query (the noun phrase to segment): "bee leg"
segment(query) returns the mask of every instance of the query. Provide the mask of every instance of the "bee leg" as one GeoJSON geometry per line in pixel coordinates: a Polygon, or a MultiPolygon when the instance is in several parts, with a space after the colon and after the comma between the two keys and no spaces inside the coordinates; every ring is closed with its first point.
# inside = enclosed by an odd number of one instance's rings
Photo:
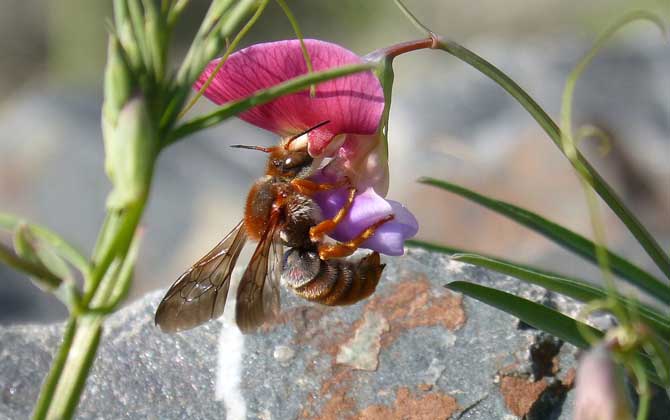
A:
{"type": "Polygon", "coordinates": [[[320,244],[318,248],[319,256],[322,260],[345,257],[354,253],[362,243],[371,237],[379,227],[380,227],[385,223],[393,219],[395,215],[391,214],[374,223],[361,232],[360,234],[349,241],[332,244],[320,244]]]}
{"type": "Polygon", "coordinates": [[[333,218],[325,220],[310,228],[309,234],[311,241],[317,243],[321,241],[325,235],[333,231],[336,227],[345,217],[352,205],[357,191],[357,189],[353,187],[349,189],[347,199],[343,206],[336,214],[333,218]]]}
{"type": "Polygon", "coordinates": [[[350,179],[346,178],[342,182],[332,183],[319,183],[306,179],[296,178],[291,180],[291,185],[301,194],[305,195],[310,196],[317,192],[326,191],[343,187],[351,185],[350,179]]]}

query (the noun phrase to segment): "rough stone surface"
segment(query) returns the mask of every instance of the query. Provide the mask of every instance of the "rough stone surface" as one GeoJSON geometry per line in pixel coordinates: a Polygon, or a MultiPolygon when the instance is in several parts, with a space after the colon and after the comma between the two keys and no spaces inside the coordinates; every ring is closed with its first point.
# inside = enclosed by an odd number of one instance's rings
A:
{"type": "MultiPolygon", "coordinates": [[[[336,309],[313,305],[284,292],[282,317],[275,324],[265,325],[259,333],[242,337],[236,329],[216,321],[194,330],[174,335],[162,334],[153,324],[153,312],[162,294],[153,293],[109,318],[102,344],[78,412],[80,418],[223,418],[228,410],[228,418],[315,419],[447,418],[467,409],[461,419],[490,419],[528,411],[554,377],[566,377],[574,365],[574,351],[564,344],[552,372],[533,383],[529,376],[513,377],[526,356],[538,333],[533,330],[518,330],[516,320],[492,308],[447,291],[441,285],[454,280],[471,280],[517,293],[528,288],[516,280],[450,261],[446,257],[410,249],[405,257],[390,258],[378,291],[369,299],[355,306],[336,309]],[[351,356],[342,360],[343,352],[351,356]]],[[[0,414],[8,418],[24,418],[28,416],[59,339],[62,325],[5,327],[0,332],[0,414]]],[[[564,408],[557,402],[548,412],[559,412],[564,408]]]]}

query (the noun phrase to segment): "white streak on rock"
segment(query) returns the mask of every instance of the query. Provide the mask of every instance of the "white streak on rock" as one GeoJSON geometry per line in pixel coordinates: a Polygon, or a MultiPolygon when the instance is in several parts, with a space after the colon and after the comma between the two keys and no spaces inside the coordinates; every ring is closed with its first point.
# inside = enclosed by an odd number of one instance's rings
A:
{"type": "Polygon", "coordinates": [[[218,345],[218,356],[215,398],[224,402],[226,409],[225,418],[229,420],[239,420],[246,419],[246,403],[240,389],[242,370],[242,363],[244,351],[244,338],[234,321],[235,298],[230,298],[236,296],[237,285],[241,273],[237,269],[233,275],[232,283],[228,295],[228,299],[223,316],[221,317],[222,325],[218,345]]]}

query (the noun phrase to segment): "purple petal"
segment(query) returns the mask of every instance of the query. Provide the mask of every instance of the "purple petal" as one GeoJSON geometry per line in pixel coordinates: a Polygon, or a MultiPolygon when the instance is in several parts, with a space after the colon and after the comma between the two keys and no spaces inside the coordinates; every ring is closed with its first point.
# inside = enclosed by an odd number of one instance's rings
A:
{"type": "MultiPolygon", "coordinates": [[[[418,233],[418,222],[411,212],[399,203],[395,201],[386,200],[377,194],[371,187],[357,195],[351,208],[344,219],[330,236],[336,240],[344,242],[352,239],[375,222],[390,214],[394,214],[395,218],[381,226],[372,237],[363,243],[361,247],[374,250],[384,254],[396,256],[404,254],[404,241],[418,233]]],[[[329,218],[334,216],[343,206],[346,200],[347,192],[345,188],[340,190],[326,192],[315,195],[315,199],[320,206],[325,217],[329,218]]]]}

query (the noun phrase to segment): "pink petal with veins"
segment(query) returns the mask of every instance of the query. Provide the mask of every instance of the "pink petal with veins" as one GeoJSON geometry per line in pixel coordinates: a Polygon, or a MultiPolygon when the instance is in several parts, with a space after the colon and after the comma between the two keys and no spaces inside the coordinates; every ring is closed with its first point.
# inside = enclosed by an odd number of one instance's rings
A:
{"type": "MultiPolygon", "coordinates": [[[[320,155],[333,137],[339,134],[371,134],[377,131],[384,105],[383,91],[379,81],[373,72],[367,71],[317,84],[315,97],[310,97],[309,89],[276,99],[266,104],[257,106],[240,114],[240,118],[252,124],[284,136],[295,135],[326,120],[331,122],[309,134],[309,151],[314,156],[320,155]]],[[[232,54],[224,64],[204,93],[206,97],[218,104],[241,99],[259,90],[279,84],[290,79],[308,73],[299,40],[287,40],[253,45],[232,54]]],[[[335,44],[306,38],[305,43],[311,57],[314,71],[318,71],[349,64],[362,63],[362,59],[352,52],[335,44]]],[[[212,73],[218,63],[218,58],[209,64],[194,85],[194,89],[200,89],[212,73]]]]}

